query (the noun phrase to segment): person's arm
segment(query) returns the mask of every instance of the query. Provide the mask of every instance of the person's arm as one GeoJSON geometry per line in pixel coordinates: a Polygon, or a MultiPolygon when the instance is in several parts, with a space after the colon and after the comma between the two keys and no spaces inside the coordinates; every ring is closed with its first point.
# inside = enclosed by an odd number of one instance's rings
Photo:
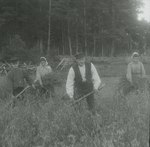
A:
{"type": "Polygon", "coordinates": [[[28,71],[26,70],[22,70],[22,71],[24,75],[24,77],[27,83],[31,86],[32,84],[32,80],[30,76],[29,75],[28,71]]]}
{"type": "Polygon", "coordinates": [[[13,79],[14,75],[13,72],[14,74],[13,70],[12,68],[12,70],[8,72],[7,77],[7,78],[13,82],[14,80],[13,79]]]}
{"type": "Polygon", "coordinates": [[[99,90],[98,89],[101,84],[101,80],[95,67],[91,62],[91,69],[92,77],[93,85],[95,90],[99,90]]]}
{"type": "Polygon", "coordinates": [[[71,67],[68,74],[66,85],[66,91],[68,95],[71,99],[73,99],[74,93],[74,82],[75,74],[73,68],[71,67]]]}
{"type": "Polygon", "coordinates": [[[145,70],[143,63],[141,63],[142,76],[143,79],[146,75],[145,70]]]}
{"type": "Polygon", "coordinates": [[[48,72],[51,73],[53,72],[52,68],[50,67],[52,66],[48,66],[48,72]]]}
{"type": "Polygon", "coordinates": [[[128,81],[132,83],[132,69],[131,64],[128,64],[127,68],[127,72],[126,77],[128,81]]]}
{"type": "Polygon", "coordinates": [[[41,68],[37,67],[36,74],[36,78],[34,82],[37,82],[37,80],[42,87],[43,85],[40,73],[40,69],[41,68]]]}

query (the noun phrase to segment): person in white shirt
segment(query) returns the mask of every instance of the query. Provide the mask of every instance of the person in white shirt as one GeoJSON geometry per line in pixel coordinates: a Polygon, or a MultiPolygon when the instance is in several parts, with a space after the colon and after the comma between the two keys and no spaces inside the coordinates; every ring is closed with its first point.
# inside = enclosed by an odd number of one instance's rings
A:
{"type": "Polygon", "coordinates": [[[52,68],[49,66],[47,61],[45,57],[41,57],[40,60],[40,64],[37,68],[36,72],[36,76],[35,83],[38,82],[39,82],[40,86],[43,87],[43,85],[42,78],[47,75],[51,73],[52,73],[52,68]]]}
{"type": "MultiPolygon", "coordinates": [[[[94,90],[96,90],[97,91],[101,84],[101,80],[95,67],[92,63],[90,63],[86,62],[85,57],[83,53],[77,53],[79,54],[75,55],[76,61],[76,63],[70,68],[67,79],[66,86],[66,91],[70,99],[77,99],[82,96],[89,93],[90,92],[94,90]]],[[[86,99],[88,106],[89,110],[94,114],[95,114],[95,109],[94,94],[89,95],[86,99]]]]}
{"type": "MultiPolygon", "coordinates": [[[[40,93],[40,95],[46,94],[47,93],[47,89],[44,81],[45,81],[46,76],[47,76],[53,72],[51,66],[49,66],[47,61],[45,57],[41,57],[40,60],[40,65],[37,67],[36,72],[36,77],[34,83],[34,87],[35,89],[38,88],[40,93]],[[41,86],[38,86],[39,85],[41,86]]],[[[48,87],[51,89],[49,89],[51,93],[52,97],[54,97],[54,89],[53,85],[49,84],[52,86],[48,87]]]]}
{"type": "Polygon", "coordinates": [[[139,53],[135,52],[134,52],[131,57],[132,61],[128,64],[126,78],[127,76],[127,79],[131,84],[132,85],[137,89],[139,88],[139,85],[143,84],[141,83],[144,79],[146,75],[145,72],[144,66],[142,62],[140,62],[139,57],[139,53]]]}

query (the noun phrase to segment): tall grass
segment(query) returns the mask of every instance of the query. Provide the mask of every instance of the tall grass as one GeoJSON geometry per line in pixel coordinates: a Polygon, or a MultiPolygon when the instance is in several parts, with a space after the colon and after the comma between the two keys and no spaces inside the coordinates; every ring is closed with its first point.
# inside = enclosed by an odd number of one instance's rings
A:
{"type": "Polygon", "coordinates": [[[0,111],[0,146],[5,147],[148,147],[148,126],[149,128],[148,119],[148,105],[149,93],[147,89],[145,91],[137,94],[133,93],[125,97],[120,96],[122,95],[114,95],[113,101],[109,105],[100,101],[97,107],[97,112],[101,115],[93,116],[86,108],[81,112],[79,112],[72,107],[66,102],[57,97],[54,99],[48,98],[48,99],[44,96],[40,97],[29,91],[26,93],[24,101],[20,100],[17,104],[15,108],[8,107],[5,111],[0,111]]]}

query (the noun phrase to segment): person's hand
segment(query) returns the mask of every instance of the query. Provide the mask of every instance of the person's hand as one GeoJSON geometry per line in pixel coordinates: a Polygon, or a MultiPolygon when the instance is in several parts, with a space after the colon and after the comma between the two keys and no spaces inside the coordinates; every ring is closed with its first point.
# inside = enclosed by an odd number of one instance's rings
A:
{"type": "Polygon", "coordinates": [[[32,88],[36,89],[35,85],[33,84],[32,83],[32,88]]]}
{"type": "Polygon", "coordinates": [[[40,86],[43,88],[44,88],[43,84],[41,82],[40,86]]]}
{"type": "Polygon", "coordinates": [[[99,90],[98,89],[94,89],[94,93],[97,95],[99,95],[99,90]]]}
{"type": "Polygon", "coordinates": [[[66,92],[62,97],[61,99],[64,100],[70,100],[70,98],[66,92]]]}
{"type": "Polygon", "coordinates": [[[127,78],[127,79],[132,85],[132,79],[131,78],[127,78]]]}
{"type": "Polygon", "coordinates": [[[101,84],[98,89],[99,90],[105,86],[106,84],[105,83],[101,83],[101,84]]]}
{"type": "Polygon", "coordinates": [[[71,106],[73,104],[74,104],[75,101],[72,97],[69,102],[71,106]]]}

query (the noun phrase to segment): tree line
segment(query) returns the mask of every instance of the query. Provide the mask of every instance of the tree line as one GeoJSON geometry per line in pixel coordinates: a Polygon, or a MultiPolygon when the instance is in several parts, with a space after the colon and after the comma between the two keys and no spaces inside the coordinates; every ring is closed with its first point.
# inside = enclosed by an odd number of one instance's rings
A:
{"type": "Polygon", "coordinates": [[[9,58],[12,56],[18,56],[24,59],[28,58],[32,59],[38,56],[45,55],[49,56],[58,55],[72,55],[79,51],[83,51],[86,55],[95,56],[115,56],[129,53],[135,50],[137,50],[142,53],[148,51],[150,48],[150,25],[145,21],[137,21],[137,15],[141,4],[140,0],[70,0],[0,0],[0,54],[1,58],[9,58]]]}

